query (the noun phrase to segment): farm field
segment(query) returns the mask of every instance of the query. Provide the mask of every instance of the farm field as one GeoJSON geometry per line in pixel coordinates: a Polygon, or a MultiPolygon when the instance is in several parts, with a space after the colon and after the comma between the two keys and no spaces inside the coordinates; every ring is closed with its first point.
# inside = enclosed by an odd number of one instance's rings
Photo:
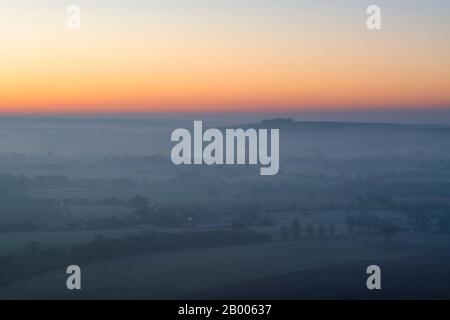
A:
{"type": "Polygon", "coordinates": [[[425,235],[420,237],[416,235],[403,234],[388,243],[379,236],[372,235],[298,241],[278,242],[244,246],[209,249],[201,249],[158,254],[133,256],[102,261],[82,265],[84,289],[76,293],[67,291],[64,286],[66,277],[64,270],[54,270],[31,276],[0,287],[0,298],[16,299],[31,298],[41,299],[52,298],[114,298],[163,299],[181,298],[200,290],[229,285],[248,280],[352,262],[368,260],[380,260],[404,257],[449,247],[449,236],[425,235]]]}
{"type": "Polygon", "coordinates": [[[316,268],[256,279],[196,292],[187,296],[186,299],[252,299],[263,300],[276,298],[277,299],[374,299],[430,299],[435,300],[449,299],[450,276],[448,272],[450,268],[450,252],[449,248],[430,252],[403,257],[380,260],[371,260],[355,261],[333,266],[316,268]],[[362,272],[371,264],[378,264],[382,270],[382,290],[376,291],[367,290],[365,283],[367,275],[362,272]],[[439,281],[434,280],[439,277],[439,281]]]}
{"type": "MultiPolygon", "coordinates": [[[[327,288],[326,274],[341,269],[342,278],[352,277],[353,270],[361,271],[367,262],[408,261],[417,269],[423,266],[419,257],[436,256],[450,247],[450,177],[449,128],[410,125],[319,122],[303,122],[290,119],[276,119],[246,124],[236,118],[239,127],[278,128],[283,130],[280,143],[281,163],[279,174],[272,177],[260,176],[258,166],[175,166],[170,160],[170,134],[173,128],[191,127],[192,121],[167,121],[136,119],[69,119],[63,118],[0,119],[3,125],[0,158],[0,299],[43,298],[71,299],[86,298],[110,298],[167,299],[218,296],[226,291],[233,297],[233,291],[251,299],[253,292],[242,289],[249,283],[253,283],[261,295],[276,298],[278,293],[290,297],[277,283],[278,279],[296,296],[311,297],[304,286],[327,288]],[[82,291],[76,292],[67,291],[65,267],[73,264],[82,267],[82,291]]],[[[434,262],[436,275],[423,280],[431,290],[450,292],[450,287],[440,288],[442,274],[438,262],[434,262]]],[[[330,295],[346,296],[350,287],[344,286],[337,291],[329,290],[330,295]]],[[[330,283],[339,286],[345,281],[338,276],[330,283]]],[[[217,127],[224,128],[221,118],[217,127]]]]}

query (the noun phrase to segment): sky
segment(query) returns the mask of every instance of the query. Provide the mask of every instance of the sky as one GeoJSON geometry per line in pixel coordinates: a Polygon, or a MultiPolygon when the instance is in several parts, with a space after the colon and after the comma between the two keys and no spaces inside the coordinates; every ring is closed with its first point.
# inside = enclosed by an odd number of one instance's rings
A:
{"type": "Polygon", "coordinates": [[[73,1],[49,0],[0,0],[0,113],[167,112],[252,112],[338,111],[409,110],[450,110],[450,1],[384,0],[317,0],[313,1],[275,0],[127,0],[73,1]],[[379,5],[382,15],[382,31],[371,31],[366,28],[366,7],[372,4],[379,5]],[[81,9],[81,30],[71,31],[66,28],[66,6],[76,3],[81,9]]]}

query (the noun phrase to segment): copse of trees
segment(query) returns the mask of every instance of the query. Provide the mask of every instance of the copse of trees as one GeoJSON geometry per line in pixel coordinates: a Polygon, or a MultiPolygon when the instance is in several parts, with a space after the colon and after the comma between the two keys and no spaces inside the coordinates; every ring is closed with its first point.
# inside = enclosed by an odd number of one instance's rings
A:
{"type": "Polygon", "coordinates": [[[259,225],[262,226],[275,226],[275,223],[271,215],[267,214],[265,216],[259,220],[259,225]]]}
{"type": "Polygon", "coordinates": [[[439,232],[444,233],[450,233],[450,211],[446,211],[448,212],[443,213],[439,216],[438,221],[439,232]]]}
{"type": "Polygon", "coordinates": [[[137,209],[144,209],[148,207],[149,203],[149,199],[145,197],[139,196],[141,195],[136,195],[129,200],[129,204],[133,207],[137,209]]]}
{"type": "Polygon", "coordinates": [[[289,230],[286,226],[282,226],[280,229],[280,237],[282,241],[286,241],[289,240],[289,230]]]}
{"type": "Polygon", "coordinates": [[[39,254],[42,251],[43,247],[41,243],[37,241],[31,241],[27,246],[27,251],[31,256],[35,256],[39,254]]]}
{"type": "Polygon", "coordinates": [[[333,237],[336,236],[337,231],[336,224],[334,222],[330,222],[328,225],[328,230],[329,236],[333,237]]]}
{"type": "MultiPolygon", "coordinates": [[[[308,239],[312,239],[316,237],[323,238],[328,236],[333,237],[337,236],[337,225],[333,222],[326,224],[322,223],[318,224],[317,227],[313,224],[306,225],[304,238],[308,239]]],[[[294,218],[291,223],[289,227],[285,226],[280,227],[279,232],[281,240],[286,241],[290,239],[294,240],[298,240],[302,238],[302,227],[300,222],[298,218],[294,218]]]]}
{"type": "MultiPolygon", "coordinates": [[[[159,226],[170,227],[181,227],[186,221],[187,209],[165,208],[158,208],[150,205],[150,202],[148,198],[137,195],[129,200],[129,205],[136,209],[133,212],[135,216],[137,216],[140,222],[146,224],[151,224],[159,226]]],[[[196,215],[192,211],[192,215],[196,215]]]]}
{"type": "Polygon", "coordinates": [[[124,206],[129,204],[130,203],[126,200],[125,199],[114,196],[110,197],[108,197],[103,199],[99,201],[99,204],[105,205],[116,206],[124,206]]]}
{"type": "Polygon", "coordinates": [[[166,251],[183,250],[193,248],[214,247],[251,244],[272,241],[271,237],[267,235],[247,232],[229,231],[212,231],[210,232],[163,233],[148,232],[138,235],[128,235],[122,238],[114,238],[106,239],[102,237],[96,237],[93,241],[73,246],[70,251],[70,256],[77,260],[85,262],[121,256],[146,253],[153,253],[166,251]]]}
{"type": "Polygon", "coordinates": [[[353,234],[356,228],[360,230],[365,230],[366,233],[377,232],[382,235],[383,235],[386,241],[390,241],[392,237],[399,233],[401,230],[400,226],[394,224],[390,221],[381,219],[379,217],[367,215],[360,215],[358,216],[347,216],[346,221],[347,227],[350,234],[353,234]]]}
{"type": "Polygon", "coordinates": [[[314,226],[315,225],[309,224],[307,226],[307,234],[309,239],[310,239],[314,238],[316,233],[316,230],[314,226]]]}
{"type": "Polygon", "coordinates": [[[387,242],[389,242],[392,238],[394,236],[400,232],[400,227],[387,221],[386,221],[379,225],[379,230],[380,234],[382,234],[387,242]]]}
{"type": "Polygon", "coordinates": [[[262,212],[261,207],[257,204],[252,204],[248,206],[243,208],[238,209],[235,214],[236,214],[236,218],[242,223],[247,226],[249,226],[257,224],[260,218],[260,213],[262,212]]]}
{"type": "Polygon", "coordinates": [[[294,239],[297,240],[301,237],[301,226],[300,222],[298,218],[294,218],[294,219],[291,224],[292,232],[294,239]]]}
{"type": "Polygon", "coordinates": [[[402,212],[405,213],[408,219],[408,223],[411,224],[416,232],[427,232],[429,227],[431,226],[431,217],[428,211],[428,206],[424,203],[403,203],[400,207],[402,212]]]}
{"type": "Polygon", "coordinates": [[[318,227],[317,233],[318,231],[318,236],[322,238],[326,236],[327,235],[327,231],[325,225],[321,223],[320,223],[318,227]]]}
{"type": "Polygon", "coordinates": [[[347,226],[347,231],[348,229],[349,234],[353,234],[355,231],[356,224],[355,217],[351,215],[352,216],[347,216],[345,221],[347,226]]]}

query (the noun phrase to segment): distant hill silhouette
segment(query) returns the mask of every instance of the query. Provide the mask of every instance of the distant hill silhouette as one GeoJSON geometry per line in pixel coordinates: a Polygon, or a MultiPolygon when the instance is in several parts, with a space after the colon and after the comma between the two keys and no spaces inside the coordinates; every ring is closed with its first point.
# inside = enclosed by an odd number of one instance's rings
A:
{"type": "Polygon", "coordinates": [[[353,157],[365,157],[386,158],[397,157],[418,158],[416,159],[435,157],[450,159],[450,126],[446,125],[401,124],[389,123],[340,122],[324,121],[295,121],[290,118],[274,118],[255,123],[223,127],[222,129],[231,128],[280,129],[280,135],[282,155],[290,157],[326,157],[330,158],[353,157]]]}

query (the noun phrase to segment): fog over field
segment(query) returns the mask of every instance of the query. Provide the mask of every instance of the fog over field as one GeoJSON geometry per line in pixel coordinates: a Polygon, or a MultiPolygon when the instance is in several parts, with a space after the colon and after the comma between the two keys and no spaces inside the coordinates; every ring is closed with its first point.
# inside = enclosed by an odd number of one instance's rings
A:
{"type": "Polygon", "coordinates": [[[0,299],[45,298],[141,298],[165,299],[186,298],[376,298],[365,291],[365,281],[357,282],[353,280],[366,277],[366,268],[371,262],[386,267],[389,277],[404,279],[409,272],[427,285],[426,294],[412,291],[403,280],[386,287],[383,298],[404,297],[450,298],[450,276],[441,271],[449,267],[450,245],[450,125],[428,123],[305,121],[282,117],[205,117],[204,128],[280,129],[280,172],[273,176],[260,176],[259,166],[241,165],[174,165],[171,160],[171,132],[178,128],[192,129],[196,115],[183,117],[93,116],[67,117],[0,117],[0,299]],[[83,271],[83,292],[65,291],[66,267],[71,264],[80,265],[83,271]],[[435,277],[421,273],[420,256],[444,261],[433,265],[435,277]],[[342,275],[328,284],[323,281],[325,273],[334,268],[342,275]],[[112,282],[116,290],[109,290],[112,282]]]}

